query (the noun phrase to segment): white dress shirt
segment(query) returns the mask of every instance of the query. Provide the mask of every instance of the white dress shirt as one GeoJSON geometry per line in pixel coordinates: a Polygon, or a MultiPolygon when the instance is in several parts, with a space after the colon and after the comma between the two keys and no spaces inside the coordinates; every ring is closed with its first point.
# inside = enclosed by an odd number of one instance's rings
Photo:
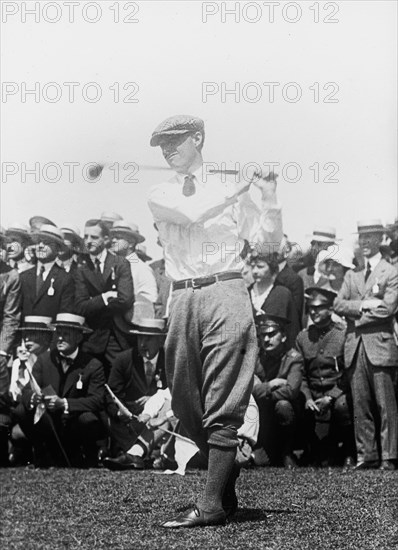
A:
{"type": "Polygon", "coordinates": [[[375,268],[381,260],[382,258],[382,256],[380,252],[379,252],[370,258],[366,258],[365,261],[365,272],[366,272],[368,265],[369,263],[370,265],[371,272],[373,272],[375,268]]]}
{"type": "Polygon", "coordinates": [[[42,276],[44,282],[47,278],[49,273],[55,263],[56,263],[54,259],[54,261],[47,263],[44,264],[40,261],[38,261],[36,270],[36,274],[38,277],[41,273],[42,265],[44,269],[42,276]]]}
{"type": "Polygon", "coordinates": [[[95,267],[95,261],[98,259],[100,263],[99,267],[102,274],[104,271],[104,266],[107,254],[107,250],[108,249],[104,248],[101,253],[96,256],[94,256],[90,254],[90,258],[92,262],[94,265],[95,267]]]}
{"type": "Polygon", "coordinates": [[[196,190],[195,194],[189,197],[184,196],[182,191],[185,175],[177,174],[167,182],[153,186],[150,191],[148,203],[154,217],[164,251],[167,276],[173,280],[204,276],[226,271],[240,271],[244,264],[240,255],[243,248],[245,239],[260,250],[264,250],[264,245],[271,246],[276,250],[283,236],[281,213],[281,207],[275,203],[271,205],[263,200],[261,191],[252,185],[249,191],[237,196],[235,184],[228,182],[222,182],[220,178],[213,174],[202,174],[202,166],[193,174],[196,190]]]}
{"type": "Polygon", "coordinates": [[[135,301],[139,301],[140,296],[153,303],[157,302],[158,293],[156,281],[153,270],[140,259],[134,251],[126,257],[130,264],[134,287],[135,301]]]}

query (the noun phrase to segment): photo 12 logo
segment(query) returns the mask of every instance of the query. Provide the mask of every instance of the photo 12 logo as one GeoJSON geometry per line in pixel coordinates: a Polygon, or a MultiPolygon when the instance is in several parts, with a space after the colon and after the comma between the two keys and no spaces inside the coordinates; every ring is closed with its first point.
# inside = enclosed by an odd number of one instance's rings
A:
{"type": "Polygon", "coordinates": [[[205,23],[216,21],[223,23],[228,23],[271,24],[281,21],[290,24],[295,24],[300,22],[327,23],[339,23],[340,2],[315,2],[305,1],[297,2],[275,1],[253,2],[214,2],[202,2],[202,22],[205,23]]]}
{"type": "Polygon", "coordinates": [[[66,161],[62,163],[52,161],[45,163],[36,162],[32,163],[23,162],[19,163],[15,162],[3,162],[1,165],[1,183],[11,183],[15,182],[17,177],[20,183],[56,183],[60,182],[67,183],[96,183],[102,180],[108,183],[139,183],[138,175],[140,168],[138,164],[132,161],[121,163],[116,161],[106,164],[93,161],[82,164],[76,161],[66,161]]]}
{"type": "Polygon", "coordinates": [[[123,83],[115,82],[106,86],[97,82],[91,82],[83,83],[76,81],[58,83],[54,81],[42,83],[43,82],[10,82],[2,82],[1,91],[1,99],[2,103],[7,103],[13,101],[18,101],[21,103],[39,103],[43,102],[50,103],[57,103],[61,102],[70,103],[80,102],[93,103],[97,103],[103,99],[107,99],[116,103],[139,103],[139,85],[135,82],[129,82],[123,83]]]}
{"type": "Polygon", "coordinates": [[[134,2],[116,1],[112,3],[108,1],[95,2],[91,1],[66,1],[62,2],[56,1],[49,2],[37,1],[18,2],[14,1],[1,1],[1,19],[3,24],[14,21],[25,23],[40,23],[55,24],[59,22],[75,23],[81,21],[90,24],[95,24],[105,20],[111,21],[115,23],[121,23],[134,24],[139,23],[139,13],[141,6],[138,2],[134,2]]]}
{"type": "Polygon", "coordinates": [[[268,82],[224,82],[204,81],[202,84],[202,102],[207,103],[211,101],[218,101],[222,103],[257,103],[262,101],[271,104],[280,102],[295,103],[306,100],[312,101],[315,103],[327,103],[332,104],[339,103],[338,95],[340,88],[336,82],[327,82],[325,83],[315,82],[310,85],[304,85],[297,82],[286,82],[286,83],[274,81],[268,82]]]}

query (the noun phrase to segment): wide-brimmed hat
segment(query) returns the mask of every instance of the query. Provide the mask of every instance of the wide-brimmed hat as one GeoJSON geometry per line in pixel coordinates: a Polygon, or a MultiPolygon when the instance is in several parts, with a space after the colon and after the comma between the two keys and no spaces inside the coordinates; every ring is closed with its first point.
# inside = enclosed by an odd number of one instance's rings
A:
{"type": "Polygon", "coordinates": [[[376,233],[385,234],[385,228],[382,223],[380,219],[368,219],[366,220],[361,220],[357,222],[357,234],[361,235],[362,234],[376,233]]]}
{"type": "Polygon", "coordinates": [[[109,211],[103,211],[100,217],[101,221],[107,222],[109,223],[110,222],[114,223],[116,221],[121,220],[123,219],[121,215],[115,212],[109,211]]]}
{"type": "Polygon", "coordinates": [[[56,224],[49,219],[45,217],[41,216],[34,216],[29,220],[29,224],[32,230],[32,231],[36,231],[40,229],[43,225],[47,225],[56,226],[56,224]]]}
{"type": "Polygon", "coordinates": [[[326,262],[331,261],[335,262],[349,269],[353,269],[355,267],[353,263],[353,252],[347,248],[343,247],[338,247],[330,246],[325,250],[321,250],[318,255],[317,258],[318,263],[326,262]]]}
{"type": "Polygon", "coordinates": [[[313,231],[312,235],[307,235],[311,240],[311,242],[315,241],[316,242],[328,242],[333,243],[337,240],[336,237],[336,228],[329,226],[317,226],[313,231]]]}
{"type": "Polygon", "coordinates": [[[277,328],[282,331],[286,329],[286,327],[290,324],[290,320],[284,316],[268,314],[264,313],[258,313],[255,318],[255,323],[258,329],[261,333],[265,333],[273,329],[277,328]]]}
{"type": "Polygon", "coordinates": [[[23,332],[31,331],[48,332],[52,332],[55,330],[51,326],[52,318],[45,316],[26,316],[23,321],[23,325],[16,330],[23,332]]]}
{"type": "Polygon", "coordinates": [[[197,117],[190,115],[176,115],[166,119],[157,126],[153,132],[150,141],[150,145],[154,147],[159,145],[163,138],[188,133],[193,133],[199,131],[204,135],[204,121],[197,117]]]}
{"type": "Polygon", "coordinates": [[[64,242],[64,238],[62,232],[58,227],[51,225],[43,224],[40,229],[32,233],[32,241],[36,243],[40,242],[41,239],[51,240],[55,242],[60,245],[63,249],[67,248],[64,242]]]}
{"type": "Polygon", "coordinates": [[[81,236],[80,235],[80,231],[78,227],[70,224],[64,224],[60,229],[63,235],[64,239],[68,240],[75,244],[79,249],[81,248],[83,244],[83,240],[81,236]]]}
{"type": "Polygon", "coordinates": [[[27,242],[27,243],[31,243],[31,235],[29,227],[25,225],[18,222],[13,222],[10,226],[6,231],[6,236],[8,239],[12,239],[14,237],[20,238],[27,242]]]}
{"type": "Polygon", "coordinates": [[[63,327],[71,329],[75,329],[87,334],[94,332],[85,325],[85,318],[81,316],[69,313],[59,313],[56,317],[56,321],[50,325],[54,328],[63,327]]]}
{"type": "Polygon", "coordinates": [[[140,233],[137,225],[131,222],[124,220],[118,220],[113,223],[113,225],[110,230],[110,236],[114,235],[119,234],[125,235],[127,238],[132,239],[137,243],[140,243],[146,240],[140,233]]]}
{"type": "Polygon", "coordinates": [[[141,335],[164,336],[167,334],[166,321],[163,319],[140,319],[139,324],[135,324],[133,329],[129,331],[132,334],[141,335]]]}
{"type": "Polygon", "coordinates": [[[145,245],[141,244],[137,244],[135,248],[135,251],[139,258],[144,262],[152,260],[152,256],[151,258],[147,253],[147,250],[145,245]]]}
{"type": "Polygon", "coordinates": [[[337,293],[331,290],[325,288],[319,287],[310,287],[305,290],[304,295],[308,305],[316,306],[323,305],[331,306],[337,296],[337,293]]]}

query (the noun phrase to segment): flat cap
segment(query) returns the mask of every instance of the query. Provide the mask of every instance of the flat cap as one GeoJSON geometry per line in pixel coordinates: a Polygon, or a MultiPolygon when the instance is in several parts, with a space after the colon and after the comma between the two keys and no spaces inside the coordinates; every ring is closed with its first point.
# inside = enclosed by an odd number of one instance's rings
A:
{"type": "Polygon", "coordinates": [[[307,305],[319,306],[320,305],[333,305],[334,300],[337,296],[337,293],[331,290],[325,288],[319,287],[310,287],[305,290],[305,297],[307,301],[307,305]]]}
{"type": "Polygon", "coordinates": [[[166,136],[170,136],[199,131],[204,133],[204,121],[200,118],[189,115],[176,115],[166,119],[156,127],[152,134],[150,145],[154,147],[159,145],[162,138],[166,136]]]}

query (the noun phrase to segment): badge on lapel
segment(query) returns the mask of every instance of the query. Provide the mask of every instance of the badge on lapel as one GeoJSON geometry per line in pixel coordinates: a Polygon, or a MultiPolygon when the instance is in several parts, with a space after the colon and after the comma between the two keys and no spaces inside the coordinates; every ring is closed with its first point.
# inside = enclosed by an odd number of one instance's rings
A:
{"type": "Polygon", "coordinates": [[[372,291],[373,295],[378,295],[380,292],[380,288],[378,283],[378,279],[376,277],[376,281],[372,288],[372,291]]]}
{"type": "Polygon", "coordinates": [[[83,389],[82,374],[79,374],[79,378],[76,384],[76,386],[77,390],[81,390],[83,389]]]}
{"type": "Polygon", "coordinates": [[[48,289],[48,293],[47,291],[48,296],[54,296],[55,292],[54,286],[53,285],[56,279],[52,278],[51,277],[50,286],[48,289]]]}

